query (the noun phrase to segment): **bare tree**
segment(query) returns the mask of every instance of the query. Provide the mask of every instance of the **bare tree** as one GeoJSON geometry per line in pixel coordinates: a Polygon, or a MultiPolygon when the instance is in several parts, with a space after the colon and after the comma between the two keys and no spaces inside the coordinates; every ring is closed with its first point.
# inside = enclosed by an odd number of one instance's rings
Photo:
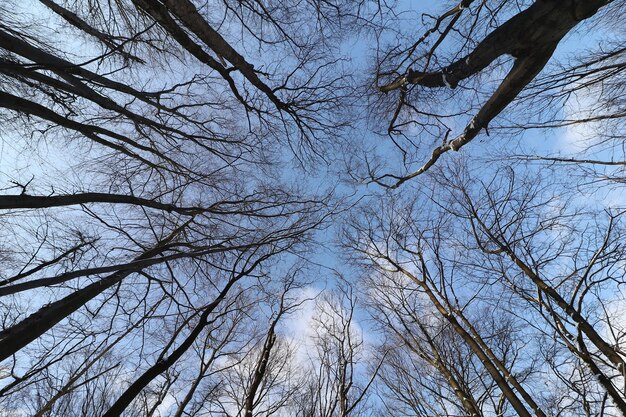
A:
{"type": "MultiPolygon", "coordinates": [[[[435,330],[428,330],[426,322],[415,321],[415,317],[421,315],[419,304],[427,306],[434,314],[433,322],[443,321],[444,327],[454,332],[484,369],[502,395],[518,415],[545,415],[538,400],[524,383],[526,372],[517,368],[522,364],[508,363],[512,358],[505,350],[500,351],[495,338],[490,332],[496,329],[481,329],[472,319],[469,313],[475,306],[481,295],[479,288],[465,288],[453,256],[449,258],[444,225],[441,220],[423,229],[411,220],[412,209],[404,209],[405,215],[400,214],[403,210],[391,205],[363,213],[363,220],[355,220],[347,236],[346,244],[361,253],[360,258],[368,263],[391,283],[376,284],[383,288],[391,288],[381,302],[384,320],[403,335],[408,331],[415,334],[405,336],[404,343],[414,344],[421,339],[421,349],[426,349],[426,356],[437,365],[460,402],[458,406],[470,415],[478,413],[477,401],[471,399],[477,392],[465,392],[460,381],[450,380],[452,366],[436,356],[441,354],[435,342],[435,330]],[[388,312],[391,304],[396,311],[388,312]],[[395,300],[393,291],[398,291],[395,300]]],[[[501,403],[499,399],[490,399],[493,404],[501,403]]],[[[456,366],[454,372],[459,372],[462,368],[456,366]]]]}
{"type": "Polygon", "coordinates": [[[606,298],[600,294],[622,281],[611,272],[624,259],[621,245],[617,243],[622,232],[620,221],[622,212],[606,212],[606,219],[597,218],[591,222],[553,201],[554,197],[543,193],[541,187],[528,182],[526,190],[518,193],[514,191],[515,178],[510,175],[490,186],[482,185],[483,196],[477,202],[471,183],[461,182],[457,186],[466,211],[463,216],[469,221],[477,249],[488,255],[498,257],[506,256],[517,274],[499,269],[498,274],[505,279],[511,290],[528,302],[533,303],[541,316],[552,327],[554,334],[580,362],[585,364],[622,414],[626,414],[624,391],[622,386],[625,355],[620,346],[605,336],[603,320],[609,329],[616,325],[603,312],[606,298]],[[552,264],[564,264],[565,273],[552,271],[552,264]],[[552,213],[548,213],[541,208],[553,208],[552,213]],[[506,201],[500,197],[506,192],[506,201]],[[567,230],[571,235],[565,236],[567,230]]]}
{"type": "Polygon", "coordinates": [[[469,415],[476,413],[476,405],[481,403],[483,415],[508,413],[507,402],[517,415],[623,415],[623,352],[619,340],[623,333],[611,306],[623,299],[619,290],[623,257],[621,241],[621,211],[610,211],[593,217],[537,176],[516,177],[511,169],[497,171],[491,180],[476,179],[463,169],[449,169],[430,176],[440,191],[420,203],[399,198],[356,216],[346,235],[346,244],[360,252],[358,259],[371,267],[372,285],[381,329],[390,333],[388,345],[393,362],[383,368],[382,379],[389,382],[388,392],[400,392],[390,407],[409,406],[423,414],[453,411],[455,406],[469,415]],[[437,344],[439,338],[456,340],[464,345],[466,362],[450,364],[444,360],[447,351],[437,344]],[[458,374],[476,358],[474,371],[489,383],[468,389],[467,374],[458,374]],[[426,395],[404,395],[398,388],[403,381],[419,389],[430,383],[435,387],[426,395]],[[419,376],[407,375],[407,355],[413,355],[427,369],[419,376]],[[429,368],[444,377],[433,384],[429,368]],[[451,388],[451,395],[440,394],[444,382],[451,388]],[[542,392],[541,385],[549,385],[553,390],[549,396],[542,392]],[[436,391],[449,403],[434,402],[436,391]],[[452,393],[460,401],[452,406],[452,393]],[[445,411],[433,411],[436,406],[445,411]]]}
{"type": "Polygon", "coordinates": [[[130,416],[351,417],[384,414],[422,416],[626,416],[626,328],[621,324],[624,308],[624,205],[620,195],[610,204],[581,201],[582,191],[597,195],[598,182],[620,192],[624,179],[624,3],[610,0],[461,0],[415,7],[411,2],[324,0],[219,0],[207,3],[194,0],[40,0],[27,3],[9,0],[0,3],[0,357],[0,415],[130,416]],[[537,133],[582,136],[582,147],[534,149],[502,140],[537,133]],[[300,340],[290,332],[294,311],[313,314],[300,340]],[[344,260],[330,240],[338,229],[344,260]],[[369,140],[380,135],[391,138],[391,146],[369,140]],[[484,130],[489,148],[476,144],[484,130]],[[327,270],[337,273],[319,289],[327,270]],[[311,287],[320,291],[314,303],[309,299],[311,287]],[[463,149],[464,157],[442,156],[463,149]]]}
{"type": "MultiPolygon", "coordinates": [[[[389,121],[386,131],[401,149],[408,172],[379,174],[377,166],[369,166],[371,180],[385,186],[394,188],[430,169],[445,152],[459,150],[489,128],[502,112],[515,106],[516,113],[508,112],[509,118],[521,121],[506,127],[521,130],[530,127],[550,128],[601,120],[608,121],[623,118],[623,108],[606,101],[606,106],[590,106],[579,116],[564,120],[559,107],[574,91],[588,88],[598,92],[621,78],[623,59],[621,45],[603,47],[613,42],[608,29],[601,33],[603,46],[595,52],[580,46],[577,60],[572,59],[561,68],[547,65],[557,48],[568,34],[582,27],[589,27],[587,21],[610,23],[610,15],[623,16],[622,5],[611,1],[558,1],[496,2],[462,0],[435,16],[423,13],[421,34],[403,26],[387,29],[398,33],[397,37],[379,46],[375,77],[378,90],[384,94],[393,93],[393,103],[384,96],[376,101],[375,118],[389,121]],[[415,149],[427,140],[430,153],[415,149]],[[525,124],[516,114],[524,114],[525,118],[538,121],[525,124]],[[538,108],[534,113],[526,112],[523,106],[538,108]],[[486,81],[489,77],[498,79],[494,84],[486,81]],[[543,114],[549,117],[542,120],[536,117],[543,114]],[[495,87],[481,88],[483,83],[495,87]],[[454,95],[445,89],[455,89],[454,95]]],[[[616,86],[611,92],[601,93],[606,97],[614,97],[621,87],[616,86]]],[[[584,158],[572,158],[581,164],[584,158]]],[[[391,39],[383,34],[380,39],[391,39]]]]}
{"type": "Polygon", "coordinates": [[[299,401],[297,396],[301,389],[301,379],[296,368],[296,350],[289,338],[281,332],[280,326],[295,311],[310,300],[299,295],[305,283],[302,279],[305,271],[299,266],[289,270],[283,279],[278,280],[272,285],[262,283],[257,291],[262,301],[269,308],[267,324],[264,329],[260,326],[264,313],[259,311],[261,317],[255,317],[255,328],[250,331],[259,334],[250,340],[250,346],[232,357],[233,366],[225,373],[220,392],[220,409],[229,414],[243,417],[260,416],[286,415],[287,409],[299,401]]]}
{"type": "Polygon", "coordinates": [[[317,312],[314,318],[314,333],[312,337],[313,346],[310,353],[310,364],[306,371],[309,374],[303,398],[295,414],[303,416],[330,417],[339,416],[343,417],[365,415],[369,412],[372,385],[378,373],[380,362],[368,369],[365,360],[367,349],[362,331],[357,325],[357,309],[358,297],[350,283],[341,280],[338,288],[321,296],[316,302],[317,312]]]}

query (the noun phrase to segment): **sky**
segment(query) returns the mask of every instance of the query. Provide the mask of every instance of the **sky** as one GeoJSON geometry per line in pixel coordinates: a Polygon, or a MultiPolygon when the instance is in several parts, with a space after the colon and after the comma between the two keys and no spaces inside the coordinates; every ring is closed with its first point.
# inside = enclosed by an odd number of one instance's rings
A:
{"type": "MultiPolygon", "coordinates": [[[[19,137],[13,132],[0,132],[0,188],[7,194],[16,194],[15,181],[23,184],[34,178],[28,190],[44,194],[51,189],[55,178],[66,177],[66,187],[89,185],[75,168],[76,154],[85,150],[72,147],[68,142],[61,146],[40,140],[36,137],[19,137]]],[[[331,225],[317,233],[318,244],[308,258],[318,265],[311,269],[310,283],[299,291],[299,298],[308,299],[297,313],[292,314],[282,323],[281,332],[297,346],[297,355],[303,360],[310,356],[314,325],[314,317],[318,308],[327,312],[328,308],[320,293],[337,288],[336,273],[342,274],[346,279],[358,282],[360,271],[353,268],[338,245],[338,235],[348,212],[342,212],[331,225]]],[[[487,175],[494,172],[494,166],[484,166],[488,159],[499,155],[498,147],[513,149],[524,155],[576,155],[585,150],[585,145],[596,133],[592,125],[575,125],[567,128],[548,132],[530,130],[516,137],[481,136],[457,153],[448,153],[441,159],[442,165],[454,160],[467,162],[473,175],[487,175]]],[[[385,190],[374,184],[349,182],[340,173],[346,169],[345,160],[338,156],[326,164],[322,163],[312,172],[293,171],[288,163],[282,174],[287,181],[296,176],[308,176],[302,183],[314,189],[332,189],[345,198],[345,202],[357,208],[374,204],[376,200],[392,193],[402,194],[410,192],[419,197],[420,179],[409,183],[396,191],[385,190]]],[[[410,167],[403,167],[401,155],[388,137],[372,134],[370,125],[363,123],[353,127],[344,137],[337,138],[347,141],[337,148],[363,155],[373,150],[383,162],[384,167],[397,175],[421,163],[420,157],[427,154],[430,144],[422,145],[410,167]]],[[[617,187],[600,188],[592,186],[582,188],[573,200],[578,204],[598,210],[626,207],[626,195],[617,187]]],[[[374,39],[362,33],[357,33],[344,41],[340,49],[351,68],[367,68],[373,57],[374,39]]],[[[441,10],[439,2],[399,1],[395,11],[404,18],[400,21],[409,30],[422,31],[420,15],[441,10]]],[[[570,35],[558,49],[552,60],[565,60],[574,52],[582,48],[593,47],[603,32],[594,31],[570,35]]],[[[582,90],[566,99],[560,112],[565,119],[594,102],[593,92],[582,90]]],[[[368,348],[381,342],[381,338],[374,331],[366,313],[359,310],[354,324],[355,332],[362,336],[368,348]]],[[[35,0],[20,2],[20,9],[40,18],[41,8],[35,0]]],[[[544,164],[517,164],[513,168],[522,172],[546,170],[546,176],[551,175],[544,164]]],[[[503,77],[504,71],[494,71],[482,87],[491,88],[503,77]]],[[[626,308],[620,297],[611,304],[612,314],[623,314],[626,308]]],[[[581,179],[567,174],[558,179],[564,186],[577,184],[581,179]]],[[[63,43],[65,50],[83,51],[84,47],[79,44],[63,43]]],[[[456,118],[449,123],[454,130],[461,130],[465,125],[456,118]]],[[[419,131],[407,129],[405,133],[412,139],[418,139],[419,131]]],[[[592,153],[597,158],[612,156],[606,150],[592,153]]],[[[366,111],[361,103],[355,103],[354,111],[359,114],[366,111]]],[[[165,409],[173,403],[169,397],[161,407],[165,409]]],[[[383,43],[395,35],[387,34],[381,38],[383,43]]],[[[43,305],[47,299],[35,300],[31,303],[43,305]]],[[[28,20],[32,18],[26,14],[17,14],[28,20]]],[[[288,161],[292,154],[286,153],[283,158],[288,161]]],[[[156,77],[150,81],[156,84],[161,80],[156,77]]],[[[473,115],[467,114],[460,119],[468,119],[473,115]]],[[[55,189],[56,192],[76,190],[55,189]]],[[[185,71],[182,66],[174,70],[185,71]]],[[[20,232],[11,231],[12,235],[20,232]]]]}

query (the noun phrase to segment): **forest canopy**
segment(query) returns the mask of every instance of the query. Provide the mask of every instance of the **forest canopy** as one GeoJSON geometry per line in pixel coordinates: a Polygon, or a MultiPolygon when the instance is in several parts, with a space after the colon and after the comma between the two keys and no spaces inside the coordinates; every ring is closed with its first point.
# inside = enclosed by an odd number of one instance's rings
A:
{"type": "Polygon", "coordinates": [[[623,188],[626,183],[626,3],[616,0],[456,0],[443,2],[340,0],[4,0],[0,10],[0,417],[38,416],[275,417],[465,416],[504,417],[626,416],[626,200],[623,188]]]}

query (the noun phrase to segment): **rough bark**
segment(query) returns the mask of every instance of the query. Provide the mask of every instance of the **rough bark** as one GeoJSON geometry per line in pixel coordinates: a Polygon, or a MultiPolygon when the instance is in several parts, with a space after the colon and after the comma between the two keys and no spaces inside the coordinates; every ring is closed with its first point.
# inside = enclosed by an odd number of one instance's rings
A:
{"type": "Polygon", "coordinates": [[[578,23],[594,15],[603,6],[612,0],[570,0],[566,1],[554,0],[538,0],[527,9],[517,14],[494,30],[466,56],[437,71],[431,72],[409,68],[405,74],[388,84],[379,87],[383,93],[404,88],[408,85],[416,85],[428,88],[437,88],[444,87],[455,88],[459,82],[481,72],[502,55],[510,55],[516,58],[510,71],[493,94],[482,106],[461,134],[454,139],[434,149],[429,159],[418,169],[408,175],[402,177],[390,187],[396,188],[408,180],[420,175],[432,167],[443,154],[451,150],[456,151],[473,140],[483,129],[487,129],[490,122],[504,110],[547,64],[556,48],[566,34],[570,32],[578,23]]]}

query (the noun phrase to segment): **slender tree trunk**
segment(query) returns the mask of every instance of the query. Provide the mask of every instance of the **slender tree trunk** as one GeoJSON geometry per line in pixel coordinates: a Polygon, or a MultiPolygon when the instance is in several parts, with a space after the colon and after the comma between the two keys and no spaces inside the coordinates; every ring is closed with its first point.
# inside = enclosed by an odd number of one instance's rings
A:
{"type": "Polygon", "coordinates": [[[449,322],[456,333],[463,339],[485,367],[485,368],[494,380],[518,415],[522,417],[533,417],[514,391],[486,353],[476,341],[457,320],[452,313],[445,308],[427,284],[408,271],[407,271],[390,259],[386,259],[390,262],[401,272],[415,283],[419,285],[445,320],[449,322]]]}
{"type": "MultiPolygon", "coordinates": [[[[142,266],[133,266],[126,269],[122,269],[67,296],[43,307],[20,322],[0,332],[0,361],[8,358],[39,337],[91,300],[108,289],[120,282],[129,275],[142,269],[142,266]]],[[[173,240],[184,228],[186,224],[178,228],[156,246],[135,259],[140,261],[156,257],[167,249],[167,244],[173,240]]]]}

